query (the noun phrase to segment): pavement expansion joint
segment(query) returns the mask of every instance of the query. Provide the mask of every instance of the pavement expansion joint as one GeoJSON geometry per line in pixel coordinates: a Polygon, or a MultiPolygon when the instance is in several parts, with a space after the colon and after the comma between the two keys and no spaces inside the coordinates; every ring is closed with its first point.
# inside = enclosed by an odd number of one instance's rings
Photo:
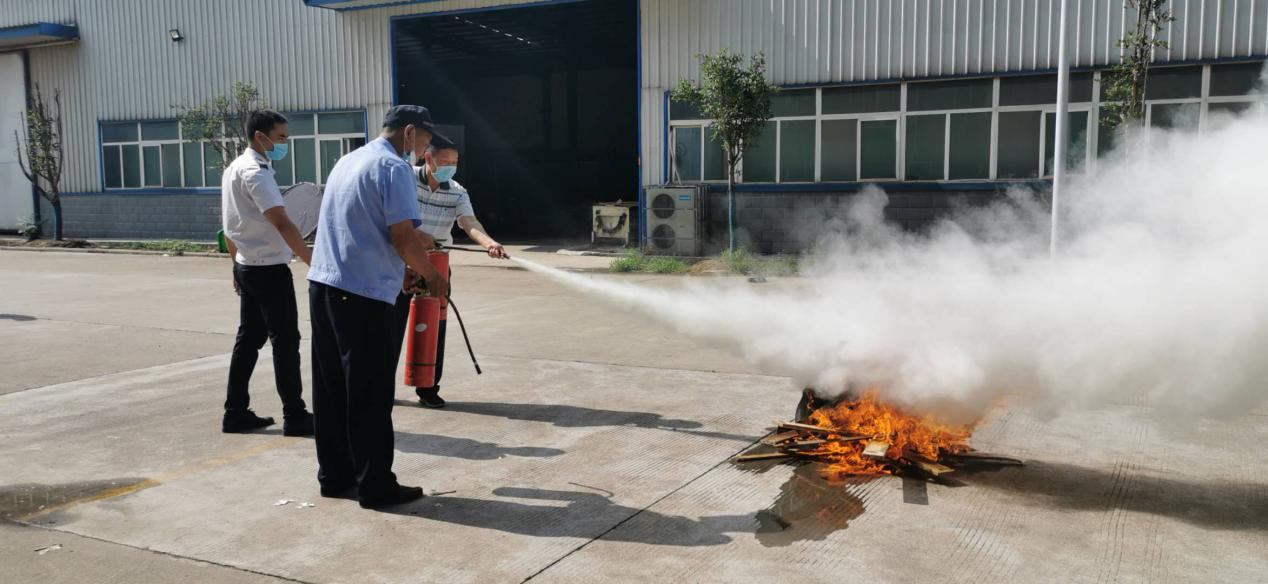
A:
{"type": "Polygon", "coordinates": [[[115,545],[143,552],[152,553],[171,558],[234,570],[235,571],[273,578],[278,580],[300,584],[318,584],[314,582],[292,578],[280,575],[200,558],[178,554],[142,546],[138,546],[94,536],[86,533],[72,532],[49,526],[32,523],[16,522],[21,525],[41,529],[52,532],[73,534],[75,536],[112,545],[115,545]]]}
{"type": "Polygon", "coordinates": [[[735,456],[756,445],[759,441],[755,440],[742,448],[727,456],[705,470],[654,500],[597,535],[580,544],[574,548],[546,565],[523,580],[521,584],[528,582],[555,566],[564,560],[604,537],[673,495],[681,491],[728,462],[735,456]]]}

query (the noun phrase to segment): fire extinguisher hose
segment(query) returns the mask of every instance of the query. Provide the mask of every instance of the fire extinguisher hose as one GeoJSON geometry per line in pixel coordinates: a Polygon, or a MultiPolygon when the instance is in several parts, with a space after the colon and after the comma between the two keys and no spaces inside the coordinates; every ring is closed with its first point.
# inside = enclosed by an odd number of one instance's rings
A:
{"type": "Polygon", "coordinates": [[[458,321],[465,343],[477,375],[482,375],[482,371],[479,365],[473,350],[461,316],[456,306],[453,302],[451,297],[447,294],[446,297],[449,307],[453,309],[455,316],[458,321]]]}

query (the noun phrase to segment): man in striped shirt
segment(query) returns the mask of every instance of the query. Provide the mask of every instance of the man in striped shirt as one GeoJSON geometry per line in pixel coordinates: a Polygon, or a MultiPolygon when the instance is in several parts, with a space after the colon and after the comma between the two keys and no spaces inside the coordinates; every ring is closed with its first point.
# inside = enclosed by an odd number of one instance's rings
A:
{"type": "MultiPolygon", "coordinates": [[[[467,191],[453,177],[457,170],[459,154],[457,147],[449,141],[434,141],[423,155],[423,165],[415,168],[418,184],[417,190],[422,222],[418,229],[433,237],[439,247],[452,244],[452,233],[455,223],[475,242],[485,249],[490,257],[504,259],[506,255],[503,246],[489,236],[476,217],[467,191]]],[[[415,388],[422,407],[443,409],[445,402],[439,395],[439,383],[443,369],[446,328],[446,321],[442,320],[437,331],[438,337],[435,383],[431,388],[415,388]]],[[[407,325],[411,293],[404,291],[397,297],[396,310],[402,343],[407,325]]]]}

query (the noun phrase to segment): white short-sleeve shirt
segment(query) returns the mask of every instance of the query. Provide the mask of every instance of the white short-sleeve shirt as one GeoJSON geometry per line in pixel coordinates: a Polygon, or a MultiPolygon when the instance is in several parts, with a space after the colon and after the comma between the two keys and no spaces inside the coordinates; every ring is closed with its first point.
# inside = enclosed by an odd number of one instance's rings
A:
{"type": "Polygon", "coordinates": [[[254,150],[248,148],[225,169],[222,179],[222,224],[226,237],[232,240],[238,250],[234,260],[241,265],[258,266],[284,264],[290,261],[293,253],[277,229],[264,217],[264,212],[275,207],[284,206],[282,195],[276,182],[273,169],[268,159],[254,150]]]}
{"type": "Polygon", "coordinates": [[[464,187],[452,178],[448,183],[441,183],[436,190],[430,189],[423,167],[415,167],[415,171],[422,224],[419,228],[431,236],[441,245],[450,245],[452,241],[452,231],[457,218],[467,216],[474,217],[475,215],[468,193],[464,187]]]}

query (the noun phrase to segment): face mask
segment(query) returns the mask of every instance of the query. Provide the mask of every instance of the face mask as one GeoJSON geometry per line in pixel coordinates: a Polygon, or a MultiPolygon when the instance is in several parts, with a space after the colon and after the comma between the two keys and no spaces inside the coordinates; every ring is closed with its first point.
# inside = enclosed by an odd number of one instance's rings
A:
{"type": "MultiPolygon", "coordinates": [[[[264,153],[270,160],[275,161],[283,159],[288,154],[288,144],[284,142],[280,143],[273,143],[272,148],[264,153]]],[[[268,140],[272,143],[271,139],[268,140]]]]}
{"type": "Polygon", "coordinates": [[[436,180],[441,183],[449,182],[455,174],[457,169],[456,164],[451,166],[437,166],[435,171],[432,173],[436,180]]]}
{"type": "MultiPolygon", "coordinates": [[[[416,146],[416,140],[410,140],[415,143],[409,145],[409,147],[405,149],[401,156],[403,160],[412,165],[413,161],[414,150],[416,146]]],[[[415,136],[416,139],[416,133],[415,136]]]]}

